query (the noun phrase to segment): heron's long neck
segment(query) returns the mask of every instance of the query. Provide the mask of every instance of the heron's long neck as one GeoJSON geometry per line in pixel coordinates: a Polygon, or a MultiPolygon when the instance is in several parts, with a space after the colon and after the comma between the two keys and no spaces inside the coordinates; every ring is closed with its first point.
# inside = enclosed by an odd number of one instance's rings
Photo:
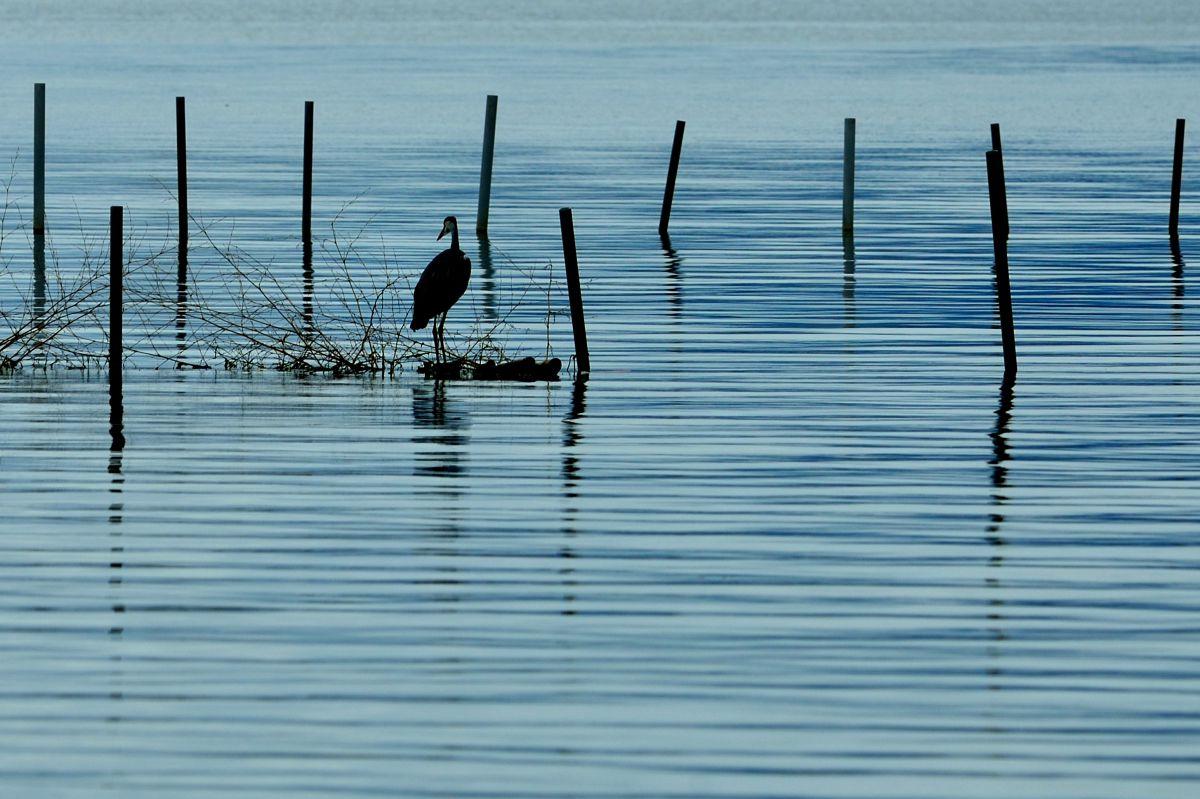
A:
{"type": "Polygon", "coordinates": [[[451,233],[452,237],[451,248],[456,251],[461,251],[459,240],[458,226],[455,224],[451,226],[451,233]]]}

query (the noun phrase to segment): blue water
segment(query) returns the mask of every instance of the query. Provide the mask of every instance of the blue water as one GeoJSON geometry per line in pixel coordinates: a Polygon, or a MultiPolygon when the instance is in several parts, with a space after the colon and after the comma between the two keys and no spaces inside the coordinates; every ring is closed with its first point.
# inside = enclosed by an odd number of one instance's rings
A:
{"type": "Polygon", "coordinates": [[[1187,4],[1007,4],[1005,13],[971,4],[768,3],[743,10],[702,1],[633,6],[449,3],[446,18],[418,4],[319,4],[217,3],[207,20],[161,3],[57,4],[36,15],[4,3],[0,135],[11,175],[0,249],[0,341],[31,312],[31,83],[48,83],[48,302],[83,296],[69,330],[0,379],[0,793],[24,796],[815,797],[1192,797],[1200,783],[1196,515],[1200,508],[1195,193],[1186,167],[1179,253],[1165,236],[1174,119],[1195,117],[1197,12],[1187,4]],[[458,214],[475,274],[446,329],[452,350],[562,357],[562,380],[537,384],[426,381],[414,369],[429,340],[404,328],[411,289],[447,213],[458,214]],[[402,356],[394,374],[281,373],[265,332],[297,344],[306,297],[298,233],[303,101],[316,102],[313,323],[331,348],[361,336],[362,301],[378,299],[372,342],[402,356]],[[991,121],[1002,123],[1012,231],[1010,256],[1020,369],[1015,385],[1003,386],[984,163],[991,121]],[[127,329],[120,447],[115,447],[106,366],[107,214],[126,206],[127,329]],[[185,324],[176,327],[174,97],[187,96],[192,269],[185,324]],[[573,207],[593,372],[576,382],[557,219],[559,207],[573,207]],[[473,236],[485,95],[501,97],[489,241],[473,236]],[[858,118],[855,238],[841,234],[842,119],[858,118]],[[656,231],[674,120],[688,121],[668,243],[656,231]]]}

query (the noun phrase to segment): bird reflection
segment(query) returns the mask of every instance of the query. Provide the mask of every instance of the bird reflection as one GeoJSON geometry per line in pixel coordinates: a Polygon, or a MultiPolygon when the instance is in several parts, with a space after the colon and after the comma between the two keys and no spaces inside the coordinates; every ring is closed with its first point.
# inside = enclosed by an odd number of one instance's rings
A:
{"type": "Polygon", "coordinates": [[[683,309],[683,292],[681,268],[682,264],[682,258],[672,246],[668,233],[664,232],[660,234],[662,247],[665,259],[665,267],[667,275],[667,291],[669,306],[668,312],[673,318],[677,319],[681,317],[683,309]]]}
{"type": "Polygon", "coordinates": [[[418,432],[414,436],[414,444],[431,446],[424,452],[418,452],[415,473],[419,475],[443,477],[453,477],[465,474],[466,470],[461,461],[461,455],[467,443],[467,437],[459,432],[467,427],[467,418],[454,402],[448,400],[446,394],[446,382],[441,379],[414,385],[412,410],[414,424],[418,432]]]}
{"type": "Polygon", "coordinates": [[[463,528],[463,516],[469,510],[463,498],[466,469],[462,458],[469,442],[464,432],[468,426],[468,418],[456,402],[447,396],[447,386],[444,380],[433,380],[414,385],[412,399],[414,459],[414,476],[428,479],[420,483],[415,498],[417,505],[408,511],[428,518],[424,526],[425,544],[416,550],[421,556],[431,558],[429,582],[437,587],[433,602],[441,612],[455,613],[462,599],[458,542],[463,528]]]}
{"type": "Polygon", "coordinates": [[[1170,241],[1173,265],[1172,278],[1174,293],[1174,300],[1172,307],[1175,323],[1176,331],[1183,331],[1183,314],[1185,286],[1184,282],[1185,266],[1178,239],[1173,237],[1170,241]]]}
{"type": "Polygon", "coordinates": [[[851,328],[856,327],[855,287],[856,281],[856,267],[854,237],[852,231],[844,231],[843,236],[843,287],[844,327],[851,328]]]}

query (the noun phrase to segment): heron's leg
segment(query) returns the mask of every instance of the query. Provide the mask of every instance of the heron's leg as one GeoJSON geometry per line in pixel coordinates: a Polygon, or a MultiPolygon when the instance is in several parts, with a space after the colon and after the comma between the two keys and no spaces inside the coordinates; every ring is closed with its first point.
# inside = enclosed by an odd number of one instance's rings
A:
{"type": "Polygon", "coordinates": [[[446,312],[444,312],[439,316],[438,331],[438,337],[440,344],[443,357],[447,362],[448,360],[444,338],[444,330],[446,318],[446,312]]]}

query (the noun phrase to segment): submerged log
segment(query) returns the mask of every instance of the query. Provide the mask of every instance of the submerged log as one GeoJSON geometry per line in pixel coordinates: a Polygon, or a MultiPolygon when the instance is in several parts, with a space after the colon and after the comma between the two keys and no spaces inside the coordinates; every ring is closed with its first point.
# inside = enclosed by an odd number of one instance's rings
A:
{"type": "Polygon", "coordinates": [[[427,378],[442,380],[470,379],[491,381],[502,380],[527,381],[558,380],[562,364],[560,359],[555,358],[539,361],[531,356],[498,363],[491,359],[483,363],[472,364],[463,359],[442,363],[424,361],[417,371],[427,378]]]}
{"type": "Polygon", "coordinates": [[[441,380],[456,380],[462,378],[462,370],[465,362],[462,358],[447,362],[423,362],[418,371],[426,377],[441,380]]]}
{"type": "Polygon", "coordinates": [[[561,365],[560,359],[555,358],[539,361],[530,356],[520,359],[496,364],[492,359],[475,367],[474,378],[480,380],[516,380],[520,381],[557,380],[561,365]]]}

